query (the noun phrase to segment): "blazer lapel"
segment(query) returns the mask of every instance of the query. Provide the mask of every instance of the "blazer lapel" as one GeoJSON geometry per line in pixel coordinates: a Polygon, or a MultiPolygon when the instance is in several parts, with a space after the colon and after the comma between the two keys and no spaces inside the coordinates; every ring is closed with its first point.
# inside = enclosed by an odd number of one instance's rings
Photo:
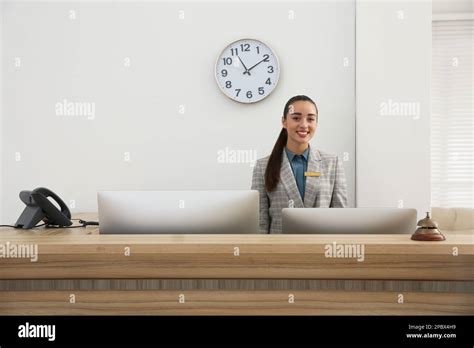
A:
{"type": "Polygon", "coordinates": [[[281,180],[290,199],[293,200],[295,208],[300,208],[304,207],[299,191],[297,187],[293,172],[287,156],[285,150],[283,150],[282,159],[282,164],[281,168],[280,175],[281,180]]]}
{"type": "MultiPolygon", "coordinates": [[[[319,191],[320,177],[314,176],[307,176],[305,183],[305,189],[304,206],[309,208],[314,206],[315,201],[318,191],[319,191]]],[[[308,167],[307,172],[321,172],[321,159],[319,151],[316,149],[314,150],[310,149],[308,161],[308,167]]]]}

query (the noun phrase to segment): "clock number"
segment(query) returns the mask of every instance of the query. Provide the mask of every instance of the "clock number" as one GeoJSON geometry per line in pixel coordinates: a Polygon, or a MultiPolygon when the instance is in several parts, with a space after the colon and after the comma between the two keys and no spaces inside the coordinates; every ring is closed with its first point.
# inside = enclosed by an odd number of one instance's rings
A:
{"type": "Polygon", "coordinates": [[[224,64],[225,65],[232,65],[232,58],[230,57],[226,57],[228,58],[223,58],[224,64]]]}
{"type": "Polygon", "coordinates": [[[269,62],[269,56],[270,55],[266,54],[262,57],[264,57],[264,62],[269,62]]]}
{"type": "Polygon", "coordinates": [[[231,88],[232,86],[231,81],[226,81],[226,88],[231,88]]]}
{"type": "Polygon", "coordinates": [[[257,52],[257,54],[261,53],[259,51],[259,46],[256,46],[257,52]]]}
{"type": "Polygon", "coordinates": [[[236,97],[238,97],[241,90],[242,89],[235,89],[235,91],[237,91],[236,97]]]}
{"type": "Polygon", "coordinates": [[[236,48],[232,48],[231,51],[232,56],[234,56],[234,52],[235,50],[235,55],[238,55],[238,49],[236,48]]]}
{"type": "Polygon", "coordinates": [[[249,99],[252,98],[252,92],[251,91],[247,91],[246,95],[248,99],[249,97],[249,99]]]}
{"type": "Polygon", "coordinates": [[[258,89],[258,93],[261,95],[265,94],[264,93],[264,88],[263,87],[259,87],[258,89]]]}
{"type": "Polygon", "coordinates": [[[273,66],[268,66],[268,71],[266,72],[270,73],[273,73],[274,71],[274,70],[273,66]]]}
{"type": "Polygon", "coordinates": [[[250,50],[250,44],[242,44],[240,45],[241,47],[241,51],[244,52],[249,52],[250,50]]]}
{"type": "Polygon", "coordinates": [[[266,82],[264,83],[270,85],[271,85],[271,82],[270,78],[267,78],[266,82]]]}
{"type": "Polygon", "coordinates": [[[227,75],[228,74],[226,69],[221,70],[221,73],[222,77],[226,77],[227,75]]]}

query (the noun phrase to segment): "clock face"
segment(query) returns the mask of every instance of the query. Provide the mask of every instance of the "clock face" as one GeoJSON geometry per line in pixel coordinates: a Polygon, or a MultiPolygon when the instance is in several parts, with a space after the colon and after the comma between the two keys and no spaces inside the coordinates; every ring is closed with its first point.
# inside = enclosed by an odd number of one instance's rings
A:
{"type": "Polygon", "coordinates": [[[280,70],[277,57],[269,47],[261,41],[250,39],[244,39],[233,42],[223,50],[216,63],[215,75],[218,84],[223,93],[234,100],[243,103],[252,103],[260,101],[269,95],[275,88],[278,82],[280,70]]]}

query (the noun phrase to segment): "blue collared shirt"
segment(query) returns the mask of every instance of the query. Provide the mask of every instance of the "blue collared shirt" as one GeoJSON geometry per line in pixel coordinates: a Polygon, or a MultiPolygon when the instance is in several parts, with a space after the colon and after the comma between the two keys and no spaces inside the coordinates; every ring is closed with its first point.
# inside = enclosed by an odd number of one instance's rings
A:
{"type": "Polygon", "coordinates": [[[309,146],[300,156],[292,152],[285,146],[285,150],[289,160],[295,179],[302,200],[304,200],[305,186],[305,178],[304,174],[307,170],[308,164],[309,146]]]}

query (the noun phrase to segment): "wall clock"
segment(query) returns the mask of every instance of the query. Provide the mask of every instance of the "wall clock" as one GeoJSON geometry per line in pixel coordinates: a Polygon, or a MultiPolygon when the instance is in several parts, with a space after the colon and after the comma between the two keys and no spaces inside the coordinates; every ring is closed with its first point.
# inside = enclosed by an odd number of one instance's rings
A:
{"type": "Polygon", "coordinates": [[[221,53],[216,62],[215,71],[215,75],[218,86],[225,95],[235,101],[243,103],[254,103],[262,100],[268,96],[275,88],[279,79],[280,68],[278,58],[268,45],[258,40],[252,39],[242,39],[229,44],[221,53]]]}

